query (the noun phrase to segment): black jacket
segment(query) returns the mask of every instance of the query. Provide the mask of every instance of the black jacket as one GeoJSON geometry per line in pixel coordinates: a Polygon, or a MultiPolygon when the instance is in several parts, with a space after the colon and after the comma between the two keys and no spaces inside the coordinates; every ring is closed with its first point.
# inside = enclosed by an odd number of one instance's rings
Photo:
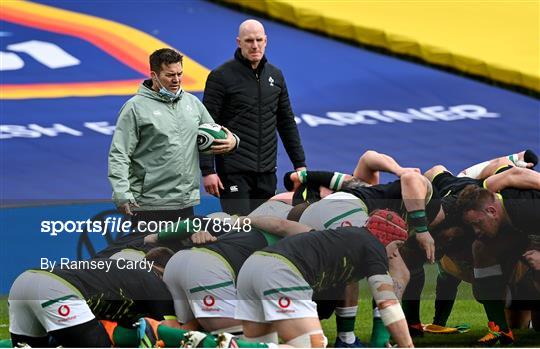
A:
{"type": "MultiPolygon", "coordinates": [[[[264,56],[256,70],[252,69],[251,64],[241,54],[240,49],[237,49],[233,60],[227,62],[212,71],[208,77],[204,93],[203,102],[216,123],[226,127],[240,138],[239,148],[232,154],[215,156],[216,169],[219,174],[246,172],[274,172],[276,168],[277,146],[277,139],[276,128],[279,133],[294,168],[305,166],[305,157],[291,107],[284,77],[281,71],[276,67],[267,62],[264,56]]],[[[203,175],[214,173],[214,156],[201,155],[201,170],[203,175]]]]}

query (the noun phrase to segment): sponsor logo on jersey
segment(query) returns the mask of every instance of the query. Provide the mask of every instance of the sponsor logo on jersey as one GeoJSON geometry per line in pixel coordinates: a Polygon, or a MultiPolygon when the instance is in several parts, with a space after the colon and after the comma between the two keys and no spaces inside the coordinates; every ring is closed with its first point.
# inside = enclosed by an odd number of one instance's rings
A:
{"type": "Polygon", "coordinates": [[[71,310],[69,306],[67,305],[62,305],[57,309],[57,313],[63,318],[58,319],[57,322],[60,323],[65,323],[69,321],[73,320],[77,318],[77,315],[71,315],[70,317],[71,311],[71,310]]]}
{"type": "Polygon", "coordinates": [[[64,317],[67,317],[70,313],[70,307],[67,305],[63,305],[58,308],[58,314],[64,317]]]}
{"type": "Polygon", "coordinates": [[[296,311],[293,309],[289,309],[292,303],[291,299],[288,297],[280,297],[277,302],[280,309],[277,310],[278,313],[292,313],[296,311]]]}
{"type": "Polygon", "coordinates": [[[215,297],[211,295],[206,295],[203,299],[202,301],[204,306],[202,308],[203,311],[212,312],[218,312],[221,310],[218,308],[214,307],[214,306],[216,302],[215,297]]]}
{"type": "Polygon", "coordinates": [[[203,298],[203,302],[205,306],[210,307],[214,305],[215,303],[215,298],[213,296],[209,295],[208,295],[203,298]]]}

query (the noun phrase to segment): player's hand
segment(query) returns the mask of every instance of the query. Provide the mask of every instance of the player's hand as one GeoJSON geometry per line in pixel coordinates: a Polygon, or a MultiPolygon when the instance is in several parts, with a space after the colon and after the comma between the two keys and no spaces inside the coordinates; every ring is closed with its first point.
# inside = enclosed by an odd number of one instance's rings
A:
{"type": "Polygon", "coordinates": [[[156,233],[154,234],[152,234],[145,236],[144,240],[144,244],[156,244],[158,241],[158,234],[156,233]]]}
{"type": "Polygon", "coordinates": [[[530,250],[526,252],[523,255],[524,258],[531,267],[532,269],[536,270],[540,270],[540,251],[536,250],[530,250]]]}
{"type": "Polygon", "coordinates": [[[426,232],[422,233],[417,233],[416,236],[417,241],[421,248],[426,252],[426,256],[427,260],[431,263],[434,263],[435,259],[435,244],[434,240],[429,232],[426,232]]]}
{"type": "Polygon", "coordinates": [[[137,203],[133,202],[127,202],[118,207],[118,211],[126,215],[133,216],[133,212],[132,209],[136,207],[138,208],[139,206],[137,203]]]}
{"type": "Polygon", "coordinates": [[[228,138],[224,139],[215,139],[213,143],[217,143],[210,148],[212,153],[215,155],[227,153],[235,149],[236,145],[236,139],[233,135],[227,128],[222,126],[222,128],[226,133],[228,138]]]}
{"type": "Polygon", "coordinates": [[[205,191],[211,195],[212,195],[219,198],[220,196],[220,189],[224,190],[224,187],[218,175],[216,174],[209,174],[211,175],[203,176],[203,185],[205,189],[205,191]]]}
{"type": "Polygon", "coordinates": [[[194,233],[191,237],[191,241],[195,244],[202,244],[210,242],[213,242],[217,240],[217,238],[211,235],[209,232],[205,231],[200,231],[196,233],[194,233]]]}

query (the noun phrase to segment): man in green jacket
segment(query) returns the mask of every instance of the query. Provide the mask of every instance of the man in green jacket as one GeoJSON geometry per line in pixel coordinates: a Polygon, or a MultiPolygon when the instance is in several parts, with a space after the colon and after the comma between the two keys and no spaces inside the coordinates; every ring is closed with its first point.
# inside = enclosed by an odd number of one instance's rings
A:
{"type": "MultiPolygon", "coordinates": [[[[193,95],[182,90],[181,85],[183,71],[181,54],[173,49],[164,48],[156,51],[150,55],[151,79],[145,80],[140,86],[137,94],[126,102],[120,111],[108,158],[108,175],[113,191],[113,199],[120,212],[132,216],[132,227],[146,229],[138,222],[163,221],[175,221],[180,217],[193,215],[193,206],[199,204],[200,194],[199,190],[200,184],[199,156],[197,144],[197,133],[199,125],[213,122],[212,118],[201,102],[193,95]]],[[[238,138],[226,129],[227,136],[226,140],[217,140],[211,151],[215,154],[221,154],[229,152],[237,146],[238,138]]]]}

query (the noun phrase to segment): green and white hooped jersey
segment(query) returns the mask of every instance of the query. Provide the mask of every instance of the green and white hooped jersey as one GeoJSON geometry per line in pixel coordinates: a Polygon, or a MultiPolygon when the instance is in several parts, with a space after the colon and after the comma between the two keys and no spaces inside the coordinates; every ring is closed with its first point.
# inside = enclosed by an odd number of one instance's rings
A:
{"type": "Polygon", "coordinates": [[[362,227],[368,219],[368,212],[367,207],[364,202],[357,197],[349,193],[341,192],[336,192],[314,203],[307,208],[302,215],[299,222],[318,230],[334,229],[338,227],[353,226],[362,227]]]}

